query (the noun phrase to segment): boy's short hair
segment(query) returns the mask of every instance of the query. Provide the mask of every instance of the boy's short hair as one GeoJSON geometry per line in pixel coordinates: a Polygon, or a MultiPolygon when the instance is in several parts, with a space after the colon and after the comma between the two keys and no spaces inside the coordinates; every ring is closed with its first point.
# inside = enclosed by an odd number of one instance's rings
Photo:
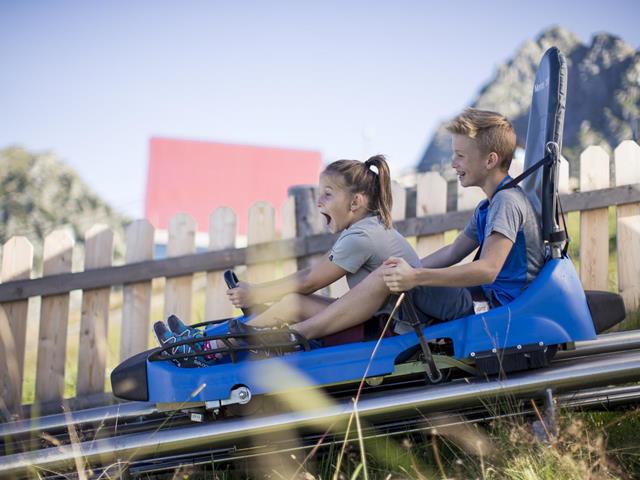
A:
{"type": "Polygon", "coordinates": [[[516,146],[516,135],[513,127],[506,117],[498,113],[490,111],[471,108],[467,108],[460,114],[448,123],[446,127],[447,131],[453,134],[460,134],[476,139],[483,154],[489,154],[491,151],[497,153],[501,160],[499,167],[504,171],[508,171],[513,157],[516,146]]]}

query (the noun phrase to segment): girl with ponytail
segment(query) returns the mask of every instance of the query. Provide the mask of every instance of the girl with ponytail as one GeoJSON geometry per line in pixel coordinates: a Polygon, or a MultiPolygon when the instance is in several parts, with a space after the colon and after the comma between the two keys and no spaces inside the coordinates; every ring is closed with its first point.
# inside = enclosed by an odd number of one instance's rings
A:
{"type": "Polygon", "coordinates": [[[317,204],[329,230],[339,236],[332,248],[321,260],[311,267],[276,281],[252,285],[244,283],[226,293],[235,307],[249,307],[253,305],[274,302],[269,308],[246,323],[232,322],[229,327],[230,333],[249,333],[256,329],[286,324],[311,339],[320,337],[359,324],[362,320],[352,322],[344,319],[332,319],[328,309],[335,299],[313,293],[345,276],[349,287],[353,288],[390,257],[401,257],[414,266],[420,265],[418,256],[406,240],[392,226],[391,213],[392,203],[390,174],[388,165],[383,155],[376,155],[363,162],[356,160],[339,160],[328,165],[321,174],[317,204]]]}

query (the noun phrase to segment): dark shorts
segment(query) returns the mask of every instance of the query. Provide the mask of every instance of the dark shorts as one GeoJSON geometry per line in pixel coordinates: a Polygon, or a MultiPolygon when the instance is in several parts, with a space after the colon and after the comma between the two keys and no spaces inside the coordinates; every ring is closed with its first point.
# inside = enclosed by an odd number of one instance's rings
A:
{"type": "Polygon", "coordinates": [[[450,287],[434,287],[420,286],[411,290],[411,296],[415,306],[418,311],[427,317],[439,322],[447,321],[473,314],[473,298],[470,290],[466,288],[450,287]]]}

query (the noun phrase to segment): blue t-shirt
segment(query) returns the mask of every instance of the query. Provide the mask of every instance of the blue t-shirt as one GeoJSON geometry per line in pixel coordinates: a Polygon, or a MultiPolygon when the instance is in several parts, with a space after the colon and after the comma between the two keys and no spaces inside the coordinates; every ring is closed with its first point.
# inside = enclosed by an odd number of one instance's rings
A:
{"type": "MultiPolygon", "coordinates": [[[[494,283],[481,286],[486,296],[494,306],[508,303],[520,295],[538,273],[544,264],[544,252],[540,226],[538,219],[525,193],[518,186],[497,191],[491,199],[482,201],[476,208],[473,217],[464,229],[465,234],[482,245],[485,239],[494,232],[500,233],[513,242],[513,246],[505,262],[494,283]]],[[[499,188],[511,179],[508,175],[500,184],[499,188]]]]}

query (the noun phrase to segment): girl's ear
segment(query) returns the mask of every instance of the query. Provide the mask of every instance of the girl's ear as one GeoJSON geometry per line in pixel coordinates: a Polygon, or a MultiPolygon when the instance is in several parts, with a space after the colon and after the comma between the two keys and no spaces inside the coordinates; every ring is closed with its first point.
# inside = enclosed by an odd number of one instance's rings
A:
{"type": "Polygon", "coordinates": [[[365,206],[365,200],[364,196],[360,193],[357,193],[353,195],[350,206],[350,210],[352,211],[356,211],[360,209],[361,207],[365,206]]]}

